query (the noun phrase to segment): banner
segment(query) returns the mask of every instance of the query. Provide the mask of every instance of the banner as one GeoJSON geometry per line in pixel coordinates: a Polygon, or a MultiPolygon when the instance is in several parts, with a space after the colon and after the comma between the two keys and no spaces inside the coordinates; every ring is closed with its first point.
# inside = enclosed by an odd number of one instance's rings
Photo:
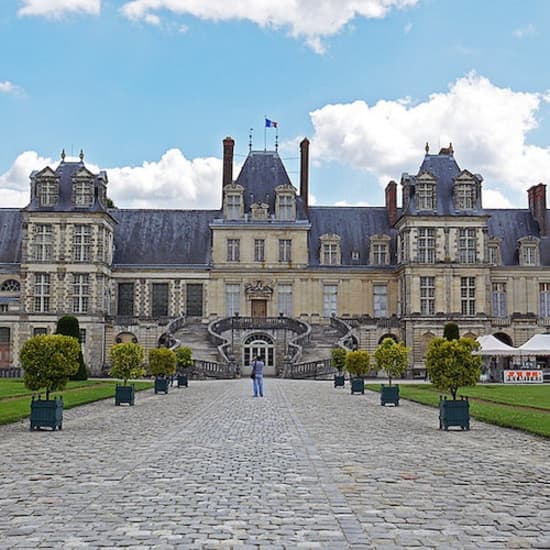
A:
{"type": "Polygon", "coordinates": [[[504,383],[543,383],[543,370],[521,369],[519,370],[504,370],[504,383]]]}

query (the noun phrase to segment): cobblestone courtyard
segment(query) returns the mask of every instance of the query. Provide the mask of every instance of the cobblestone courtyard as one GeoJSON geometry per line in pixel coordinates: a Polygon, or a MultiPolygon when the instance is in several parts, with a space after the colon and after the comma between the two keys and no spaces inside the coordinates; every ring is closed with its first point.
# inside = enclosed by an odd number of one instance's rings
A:
{"type": "Polygon", "coordinates": [[[63,432],[29,432],[26,422],[0,427],[1,476],[0,481],[0,548],[92,548],[96,547],[175,548],[442,548],[550,548],[550,441],[473,421],[471,432],[439,432],[437,411],[402,400],[400,408],[379,407],[377,393],[350,396],[349,389],[335,390],[329,382],[266,380],[266,398],[252,398],[250,380],[191,382],[189,389],[172,389],[167,396],[144,392],[137,394],[135,407],[114,407],[113,399],[66,411],[63,432]]]}

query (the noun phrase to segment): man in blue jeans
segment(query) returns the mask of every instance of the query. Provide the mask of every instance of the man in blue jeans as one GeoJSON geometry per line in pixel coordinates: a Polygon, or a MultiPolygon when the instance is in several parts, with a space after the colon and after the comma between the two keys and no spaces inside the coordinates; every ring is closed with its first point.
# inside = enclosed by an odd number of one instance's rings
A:
{"type": "Polygon", "coordinates": [[[263,375],[264,363],[259,355],[252,363],[253,371],[254,375],[253,382],[254,397],[263,397],[263,375]]]}

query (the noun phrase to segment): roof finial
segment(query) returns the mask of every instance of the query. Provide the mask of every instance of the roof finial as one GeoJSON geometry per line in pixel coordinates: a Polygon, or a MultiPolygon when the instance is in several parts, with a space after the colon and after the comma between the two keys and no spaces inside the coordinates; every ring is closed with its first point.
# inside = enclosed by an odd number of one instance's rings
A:
{"type": "Polygon", "coordinates": [[[455,152],[454,151],[453,146],[451,141],[449,144],[449,151],[451,155],[455,152]]]}
{"type": "Polygon", "coordinates": [[[84,158],[84,154],[82,148],[80,151],[79,157],[81,162],[83,162],[84,158]]]}
{"type": "Polygon", "coordinates": [[[61,154],[61,161],[64,162],[66,154],[65,155],[65,150],[63,147],[61,154]]]}
{"type": "Polygon", "coordinates": [[[429,144],[427,141],[425,145],[425,151],[427,155],[429,152],[429,144]]]}

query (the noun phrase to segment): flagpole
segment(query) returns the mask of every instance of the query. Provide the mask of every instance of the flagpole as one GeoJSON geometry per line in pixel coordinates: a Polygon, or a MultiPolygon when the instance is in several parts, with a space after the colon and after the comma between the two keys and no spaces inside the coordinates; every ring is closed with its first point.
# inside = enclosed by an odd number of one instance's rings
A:
{"type": "Polygon", "coordinates": [[[264,151],[266,151],[266,144],[267,130],[267,126],[266,121],[267,119],[267,115],[264,115],[264,151]]]}

